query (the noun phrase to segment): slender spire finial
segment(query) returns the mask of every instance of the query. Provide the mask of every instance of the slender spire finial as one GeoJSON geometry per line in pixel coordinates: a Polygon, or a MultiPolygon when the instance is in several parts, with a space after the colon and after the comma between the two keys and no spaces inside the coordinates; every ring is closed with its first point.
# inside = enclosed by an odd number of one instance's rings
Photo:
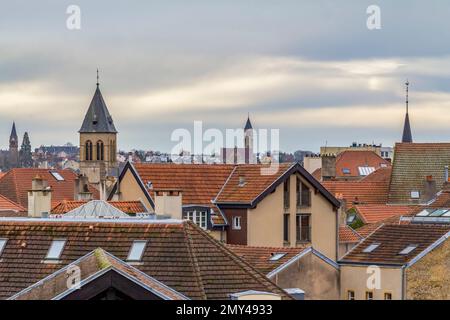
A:
{"type": "Polygon", "coordinates": [[[97,67],[97,83],[96,84],[98,88],[99,85],[99,71],[97,67]]]}
{"type": "Polygon", "coordinates": [[[407,79],[405,83],[406,87],[406,113],[408,113],[409,109],[409,82],[407,79]]]}

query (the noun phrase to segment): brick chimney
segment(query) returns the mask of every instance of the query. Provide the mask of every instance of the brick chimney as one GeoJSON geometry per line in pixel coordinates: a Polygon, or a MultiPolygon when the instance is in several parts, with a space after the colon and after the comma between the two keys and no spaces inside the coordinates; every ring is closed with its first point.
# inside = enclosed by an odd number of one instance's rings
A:
{"type": "Polygon", "coordinates": [[[436,182],[433,178],[433,176],[429,175],[430,176],[426,176],[426,178],[424,182],[424,189],[422,200],[425,202],[427,202],[431,200],[436,196],[437,190],[436,182]]]}
{"type": "Polygon", "coordinates": [[[38,175],[32,179],[32,188],[28,192],[28,217],[37,218],[46,217],[50,214],[51,208],[51,193],[52,191],[48,184],[47,180],[45,180],[40,176],[38,175]]]}
{"type": "Polygon", "coordinates": [[[159,189],[161,190],[155,190],[155,213],[158,215],[164,215],[169,216],[173,219],[182,219],[182,192],[179,190],[159,189]]]}
{"type": "Polygon", "coordinates": [[[80,175],[75,179],[74,196],[74,200],[83,200],[88,201],[92,200],[92,192],[90,192],[89,188],[89,184],[88,177],[85,175],[80,175]]]}
{"type": "Polygon", "coordinates": [[[329,154],[331,155],[322,155],[322,166],[321,171],[323,180],[327,180],[334,179],[336,176],[336,157],[337,156],[329,154]]]}

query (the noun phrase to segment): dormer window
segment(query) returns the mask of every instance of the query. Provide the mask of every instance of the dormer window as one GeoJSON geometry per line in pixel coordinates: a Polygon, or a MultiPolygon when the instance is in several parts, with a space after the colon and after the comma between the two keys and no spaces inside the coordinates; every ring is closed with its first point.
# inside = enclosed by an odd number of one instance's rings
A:
{"type": "Polygon", "coordinates": [[[147,241],[143,240],[135,240],[137,241],[133,241],[133,243],[130,249],[127,259],[127,261],[136,262],[141,261],[144,251],[145,250],[147,241]]]}
{"type": "Polygon", "coordinates": [[[59,260],[65,246],[66,242],[66,240],[64,239],[60,239],[56,240],[53,240],[48,251],[46,256],[46,260],[59,260]]]}

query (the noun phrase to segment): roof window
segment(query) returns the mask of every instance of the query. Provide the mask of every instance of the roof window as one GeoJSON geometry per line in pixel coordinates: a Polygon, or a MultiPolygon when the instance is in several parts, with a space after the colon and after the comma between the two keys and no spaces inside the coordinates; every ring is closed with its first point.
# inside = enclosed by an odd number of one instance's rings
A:
{"type": "Polygon", "coordinates": [[[286,255],[286,253],[282,253],[277,252],[273,253],[272,252],[270,259],[268,260],[273,261],[277,261],[279,260],[286,255]]]}
{"type": "Polygon", "coordinates": [[[407,255],[417,248],[417,245],[413,244],[411,244],[409,245],[401,251],[400,252],[399,254],[402,255],[407,255]]]}
{"type": "Polygon", "coordinates": [[[375,249],[379,247],[380,243],[374,243],[370,245],[363,250],[363,253],[370,253],[374,251],[375,249]]]}
{"type": "Polygon", "coordinates": [[[60,239],[56,240],[53,240],[47,253],[46,258],[48,260],[58,260],[60,257],[65,246],[66,240],[64,239],[60,239]]]}
{"type": "Polygon", "coordinates": [[[127,259],[127,261],[141,261],[146,245],[147,241],[143,240],[135,240],[137,241],[133,241],[133,243],[130,249],[127,259]]]}

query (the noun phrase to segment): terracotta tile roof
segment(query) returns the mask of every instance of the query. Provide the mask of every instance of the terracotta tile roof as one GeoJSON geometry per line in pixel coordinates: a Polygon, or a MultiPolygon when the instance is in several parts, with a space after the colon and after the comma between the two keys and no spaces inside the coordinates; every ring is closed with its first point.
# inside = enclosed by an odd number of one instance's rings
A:
{"type": "Polygon", "coordinates": [[[342,243],[355,243],[360,242],[363,238],[362,236],[358,234],[358,232],[353,229],[349,226],[345,225],[341,225],[339,228],[339,242],[342,243]]]}
{"type": "Polygon", "coordinates": [[[438,193],[436,197],[428,206],[428,207],[435,208],[446,208],[444,207],[450,208],[450,183],[449,183],[445,185],[443,190],[438,193]]]}
{"type": "Polygon", "coordinates": [[[224,203],[228,202],[235,203],[250,203],[289,169],[295,164],[292,163],[279,163],[279,169],[276,174],[262,175],[261,172],[263,165],[242,165],[236,166],[231,175],[218,195],[215,201],[219,203],[224,203]],[[244,179],[242,185],[240,179],[244,179]]]}
{"type": "Polygon", "coordinates": [[[316,180],[320,181],[322,180],[321,169],[322,168],[318,168],[311,174],[316,180]]]}
{"type": "Polygon", "coordinates": [[[281,163],[276,174],[261,175],[261,171],[266,165],[219,165],[197,164],[140,164],[132,165],[128,164],[121,174],[121,178],[127,169],[135,170],[140,179],[152,198],[154,198],[154,190],[182,190],[183,205],[201,205],[208,206],[214,209],[215,204],[250,204],[259,195],[263,198],[266,191],[271,187],[274,182],[279,183],[282,175],[298,172],[302,175],[328,200],[335,206],[339,206],[339,202],[316,180],[301,166],[297,163],[281,163]],[[246,181],[239,187],[239,179],[240,175],[246,181]]]}
{"type": "Polygon", "coordinates": [[[424,189],[424,182],[427,176],[432,176],[436,182],[437,190],[441,190],[444,183],[444,167],[450,165],[450,143],[397,143],[395,146],[393,168],[389,194],[389,203],[412,203],[417,200],[411,199],[411,191],[416,190],[422,194],[424,189]]]}
{"type": "Polygon", "coordinates": [[[380,204],[370,204],[368,205],[356,205],[354,206],[362,220],[366,224],[370,224],[380,222],[386,219],[394,216],[405,215],[416,211],[418,207],[413,205],[409,206],[392,205],[380,204]]]}
{"type": "Polygon", "coordinates": [[[384,165],[390,167],[391,163],[378,155],[372,151],[361,151],[347,150],[338,154],[336,160],[336,177],[360,177],[359,169],[357,168],[366,166],[368,167],[372,167],[376,170],[384,165]],[[344,168],[349,170],[349,174],[344,174],[343,170],[344,168]]]}
{"type": "Polygon", "coordinates": [[[351,207],[354,204],[387,204],[389,183],[385,181],[376,181],[376,182],[360,180],[361,181],[325,181],[321,183],[326,189],[338,199],[345,200],[347,207],[351,207]]]}
{"type": "Polygon", "coordinates": [[[303,252],[311,246],[291,247],[256,247],[240,245],[227,245],[228,248],[241,258],[246,261],[262,273],[267,274],[286,263],[299,254],[303,252]],[[275,261],[271,261],[270,259],[275,253],[279,253],[286,254],[279,259],[275,261]]]}
{"type": "MultiPolygon", "coordinates": [[[[401,214],[400,215],[392,216],[383,220],[373,223],[369,223],[364,225],[356,230],[363,238],[366,238],[376,230],[382,226],[386,224],[409,224],[409,222],[402,221],[402,217],[406,216],[401,214]]],[[[411,213],[407,215],[408,217],[411,213]]]]}
{"type": "Polygon", "coordinates": [[[22,206],[21,205],[14,202],[4,196],[0,194],[0,212],[5,211],[14,212],[18,213],[19,212],[26,212],[27,210],[22,206]]]}
{"type": "Polygon", "coordinates": [[[403,266],[439,239],[450,231],[450,225],[435,225],[413,224],[400,225],[392,224],[385,224],[373,233],[361,243],[354,248],[346,255],[339,262],[352,263],[386,264],[403,266]],[[417,248],[404,256],[399,253],[409,245],[417,245],[417,248]],[[363,252],[368,246],[377,243],[381,244],[371,252],[367,253],[363,252]]]}
{"type": "Polygon", "coordinates": [[[0,298],[6,298],[37,282],[97,248],[101,248],[122,260],[126,259],[133,240],[146,240],[147,244],[141,263],[136,268],[181,293],[192,299],[229,299],[229,294],[249,290],[265,291],[280,294],[285,298],[291,298],[250,265],[239,258],[228,249],[191,222],[167,221],[149,222],[129,221],[66,221],[47,219],[0,219],[0,237],[8,240],[1,256],[0,271],[0,298]],[[66,243],[58,264],[42,263],[53,239],[66,239],[66,243]]]}
{"type": "Polygon", "coordinates": [[[59,296],[59,298],[66,295],[71,290],[67,288],[67,271],[69,267],[78,267],[80,271],[80,281],[85,282],[107,270],[116,270],[126,275],[134,281],[150,289],[164,300],[186,300],[187,297],[166,286],[160,282],[110,254],[102,249],[98,248],[84,256],[78,260],[59,270],[40,281],[25,289],[12,297],[12,300],[50,300],[59,296]]]}
{"type": "MultiPolygon", "coordinates": [[[[30,190],[32,185],[32,179],[38,175],[48,181],[48,185],[52,188],[52,206],[55,205],[63,200],[74,200],[75,180],[78,175],[69,169],[61,170],[38,169],[32,168],[15,168],[8,171],[4,177],[0,181],[0,194],[19,204],[25,208],[28,208],[28,190],[30,190]],[[50,172],[58,172],[64,179],[64,181],[57,181],[50,172]]],[[[90,191],[92,192],[95,199],[99,199],[99,192],[94,187],[90,187],[90,191]]]]}
{"type": "Polygon", "coordinates": [[[368,175],[361,179],[361,181],[368,182],[384,182],[388,184],[389,184],[392,171],[392,167],[387,167],[385,168],[380,168],[376,170],[372,173],[368,175]]]}
{"type": "MultiPolygon", "coordinates": [[[[181,190],[183,205],[190,204],[194,204],[212,206],[211,202],[220,190],[233,169],[234,165],[212,165],[190,164],[133,164],[144,184],[147,185],[150,181],[154,189],[168,189],[181,190]]],[[[150,188],[149,192],[153,199],[154,197],[153,191],[150,188]]]]}
{"type": "Polygon", "coordinates": [[[7,173],[4,172],[0,172],[0,179],[7,173]]]}
{"type": "MultiPolygon", "coordinates": [[[[143,213],[149,211],[145,207],[141,201],[109,201],[107,202],[123,212],[128,214],[143,213]]],[[[54,206],[51,211],[52,214],[64,214],[77,208],[86,203],[88,201],[70,200],[63,200],[54,206]]]]}

